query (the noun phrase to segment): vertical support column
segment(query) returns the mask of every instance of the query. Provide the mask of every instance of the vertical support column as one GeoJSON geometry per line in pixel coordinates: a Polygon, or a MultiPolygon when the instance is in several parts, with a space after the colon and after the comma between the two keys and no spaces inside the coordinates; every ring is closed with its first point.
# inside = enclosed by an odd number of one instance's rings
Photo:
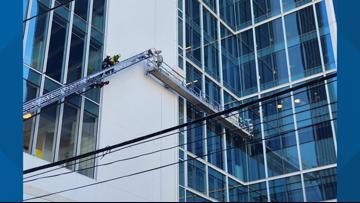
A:
{"type": "MultiPolygon", "coordinates": [[[[334,119],[332,113],[332,108],[330,102],[329,93],[327,83],[328,85],[328,81],[327,79],[324,83],[325,87],[328,105],[329,114],[333,137],[334,145],[335,149],[335,153],[337,156],[337,143],[335,126],[334,119]]],[[[320,34],[318,21],[316,8],[316,4],[314,4],[313,7],[314,14],[315,18],[316,32],[317,32],[318,42],[320,53],[321,58],[322,70],[324,72],[326,72],[325,64],[324,59],[324,54],[322,49],[321,38],[320,34]]],[[[331,40],[333,40],[333,37],[331,37],[331,40]]],[[[336,55],[334,52],[334,56],[336,55]]],[[[327,7],[326,9],[328,9],[327,7]]],[[[330,27],[330,24],[329,25],[330,27]]]]}
{"type": "MultiPolygon", "coordinates": [[[[219,67],[219,71],[220,85],[221,83],[220,90],[220,109],[223,110],[224,110],[224,96],[223,79],[223,74],[222,59],[222,55],[221,38],[221,29],[220,22],[219,18],[216,18],[217,26],[217,34],[218,42],[217,40],[218,47],[218,51],[219,67]]],[[[216,6],[217,10],[216,11],[217,16],[220,16],[219,0],[216,1],[216,6]]]]}
{"type": "MultiPolygon", "coordinates": [[[[65,61],[64,65],[63,66],[64,71],[62,76],[62,80],[60,80],[64,83],[66,83],[67,79],[68,66],[69,62],[70,49],[71,43],[71,39],[73,23],[73,18],[74,12],[75,2],[73,2],[69,5],[70,11],[69,13],[70,17],[68,24],[69,23],[65,40],[66,40],[65,49],[66,50],[65,55],[63,60],[65,61]]],[[[58,161],[59,157],[59,151],[61,136],[61,130],[63,115],[64,107],[65,103],[62,103],[60,107],[60,112],[58,126],[57,134],[56,138],[55,155],[54,161],[58,161]]],[[[61,100],[61,102],[65,102],[65,98],[61,100]]]]}
{"type": "MultiPolygon", "coordinates": [[[[270,196],[268,176],[268,168],[267,163],[266,148],[265,135],[264,131],[263,116],[262,103],[259,104],[259,109],[261,128],[262,141],[263,153],[264,158],[263,161],[264,161],[265,173],[266,182],[267,194],[268,202],[270,202],[270,196]]],[[[257,46],[256,37],[255,26],[252,31],[253,33],[254,46],[255,64],[256,68],[257,88],[257,92],[259,92],[261,91],[260,86],[260,79],[258,63],[257,46]]],[[[251,7],[252,13],[251,11],[252,17],[252,24],[255,25],[254,7],[253,2],[252,0],[251,2],[251,7]]],[[[261,95],[259,95],[258,98],[261,98],[261,95]]]]}
{"type": "MultiPolygon", "coordinates": [[[[297,124],[296,114],[295,107],[293,92],[290,93],[291,99],[291,105],[293,117],[295,134],[296,142],[297,153],[299,162],[298,164],[299,164],[300,171],[302,171],[302,160],[300,150],[300,146],[299,135],[297,129],[298,129],[297,124]]],[[[288,46],[288,42],[287,40],[285,23],[284,12],[283,4],[281,3],[280,5],[281,9],[282,17],[281,15],[282,20],[283,36],[284,36],[285,50],[286,61],[287,63],[288,77],[290,85],[290,87],[292,87],[291,82],[292,84],[291,68],[289,56],[288,46]]],[[[305,187],[303,174],[301,172],[301,179],[302,189],[304,201],[306,201],[305,187]]]]}
{"type": "MultiPolygon", "coordinates": [[[[85,49],[84,54],[85,52],[85,57],[83,61],[83,66],[84,68],[82,73],[82,77],[88,76],[87,75],[88,70],[89,52],[90,48],[91,30],[92,10],[91,8],[93,7],[93,0],[89,0],[88,7],[89,14],[88,15],[88,23],[91,25],[87,27],[87,29],[85,47],[85,49]]],[[[81,153],[81,145],[82,133],[83,119],[85,104],[85,97],[83,94],[81,97],[81,105],[80,112],[79,125],[77,141],[76,154],[76,155],[80,155],[81,153]]],[[[79,165],[78,163],[75,167],[75,171],[79,169],[79,165]]]]}
{"type": "MultiPolygon", "coordinates": [[[[106,53],[107,39],[108,23],[108,19],[109,11],[108,13],[110,1],[109,0],[105,0],[105,17],[104,15],[105,20],[104,37],[104,42],[103,49],[102,58],[105,58],[106,53]]],[[[102,106],[103,95],[103,91],[100,90],[99,110],[98,118],[97,131],[97,135],[96,146],[97,150],[100,146],[100,138],[99,140],[101,130],[102,106]]],[[[96,180],[97,176],[98,167],[95,167],[94,172],[94,177],[96,180]]],[[[91,16],[91,19],[89,19],[89,23],[91,27],[92,25],[92,16],[91,16]]],[[[95,164],[97,165],[99,161],[98,159],[95,159],[95,164]]],[[[92,15],[93,15],[92,11],[91,10],[91,15],[92,15]]],[[[90,36],[91,38],[91,34],[90,32],[90,36]]],[[[89,8],[92,9],[92,8],[93,7],[89,8]]],[[[93,1],[95,0],[91,0],[93,1]]]]}
{"type": "MultiPolygon", "coordinates": [[[[27,54],[25,53],[26,47],[27,37],[28,33],[29,21],[27,21],[23,23],[23,55],[27,54]]],[[[31,13],[32,1],[34,0],[28,0],[27,8],[26,9],[23,19],[24,20],[29,18],[31,13]]],[[[23,6],[25,6],[24,4],[23,6]]]]}
{"type": "MultiPolygon", "coordinates": [[[[184,186],[187,187],[188,187],[188,161],[185,161],[184,164],[184,186]]],[[[188,159],[187,152],[186,154],[187,150],[187,142],[188,144],[187,137],[187,127],[185,127],[184,140],[185,143],[184,148],[184,159],[186,160],[188,159]]],[[[187,123],[187,103],[185,99],[184,102],[184,120],[185,118],[187,123]]],[[[186,190],[185,192],[185,202],[186,200],[186,190]]]]}
{"type": "MultiPolygon", "coordinates": [[[[50,40],[54,11],[52,11],[49,13],[48,20],[48,25],[46,33],[47,35],[45,39],[46,44],[45,47],[43,64],[42,68],[42,72],[45,73],[46,71],[47,66],[46,66],[48,59],[48,55],[50,40]]],[[[40,116],[39,115],[35,117],[34,131],[31,149],[30,152],[31,154],[35,155],[37,136],[38,138],[38,132],[40,116]]],[[[44,94],[45,78],[45,74],[41,74],[41,82],[39,92],[39,96],[41,96],[44,94]]],[[[51,7],[54,7],[55,3],[55,0],[52,0],[50,4],[51,7]]],[[[58,123],[59,122],[56,122],[55,127],[55,134],[56,132],[56,127],[58,123]]],[[[41,110],[38,110],[37,113],[40,113],[41,110]]],[[[55,138],[57,137],[54,134],[55,138]]]]}

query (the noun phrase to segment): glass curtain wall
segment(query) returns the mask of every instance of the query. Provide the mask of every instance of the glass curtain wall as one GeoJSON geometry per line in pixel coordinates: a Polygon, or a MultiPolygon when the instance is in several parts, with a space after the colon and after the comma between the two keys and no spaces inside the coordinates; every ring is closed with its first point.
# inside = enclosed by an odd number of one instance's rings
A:
{"type": "MultiPolygon", "coordinates": [[[[336,125],[337,77],[328,81],[310,86],[248,107],[239,111],[239,121],[252,123],[252,134],[255,140],[251,141],[216,122],[201,123],[187,132],[187,143],[181,152],[183,157],[209,153],[207,157],[202,157],[200,163],[183,164],[179,176],[183,179],[187,178],[188,183],[181,181],[179,193],[182,201],[323,201],[336,199],[336,173],[336,148],[334,140],[336,136],[336,125]],[[305,173],[305,169],[315,171],[310,173],[305,173]]],[[[186,0],[178,9],[184,12],[185,23],[178,24],[185,33],[180,39],[186,42],[185,48],[186,55],[179,58],[179,64],[185,64],[186,81],[196,93],[205,95],[209,104],[226,109],[273,94],[286,89],[295,84],[310,81],[310,77],[317,77],[324,73],[336,72],[336,56],[332,31],[329,6],[325,0],[316,1],[306,0],[186,0]]],[[[192,121],[204,114],[189,102],[185,102],[187,121],[192,121]]],[[[180,139],[183,144],[185,139],[180,139]]]]}
{"type": "MultiPolygon", "coordinates": [[[[46,13],[49,8],[68,2],[57,0],[24,0],[23,14],[25,20],[23,38],[24,43],[23,58],[23,101],[25,102],[47,93],[60,87],[61,85],[75,81],[87,75],[93,74],[101,69],[101,64],[104,55],[103,50],[107,0],[81,0],[73,1],[46,13]],[[34,17],[41,13],[45,14],[34,17]]],[[[50,105],[44,108],[34,117],[24,121],[24,151],[37,157],[51,162],[60,160],[95,150],[97,145],[98,123],[100,100],[100,90],[92,90],[84,95],[70,96],[61,102],[50,105]]],[[[67,168],[74,170],[78,168],[87,168],[94,165],[95,161],[87,161],[77,165],[72,165],[67,168]]],[[[95,176],[94,170],[89,169],[81,172],[82,174],[92,178],[95,176]]]]}

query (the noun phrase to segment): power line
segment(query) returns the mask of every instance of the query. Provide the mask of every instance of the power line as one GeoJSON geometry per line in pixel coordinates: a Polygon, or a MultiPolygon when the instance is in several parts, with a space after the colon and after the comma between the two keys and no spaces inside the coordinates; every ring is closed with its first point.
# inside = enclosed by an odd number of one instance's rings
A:
{"type": "MultiPolygon", "coordinates": [[[[138,155],[132,157],[126,158],[111,162],[103,164],[96,165],[89,167],[72,171],[56,174],[54,175],[44,176],[37,178],[32,179],[24,182],[25,183],[31,182],[42,179],[56,177],[77,172],[83,171],[95,168],[101,166],[105,166],[124,161],[130,160],[157,153],[164,151],[166,151],[193,143],[206,140],[226,134],[236,130],[236,128],[232,128],[234,129],[228,130],[224,133],[216,134],[216,135],[200,139],[194,141],[181,144],[163,149],[138,155]]],[[[314,124],[301,127],[297,129],[287,130],[289,131],[284,131],[274,136],[269,136],[264,139],[251,140],[253,141],[251,142],[246,142],[245,146],[256,143],[273,139],[287,134],[293,132],[306,128],[318,125],[325,122],[330,121],[328,120],[317,123],[314,123],[314,124]]],[[[329,113],[325,113],[320,115],[306,119],[303,119],[298,122],[303,122],[305,121],[314,119],[329,115],[329,113]]],[[[290,124],[286,124],[278,127],[282,127],[290,124]]],[[[32,176],[25,178],[27,179],[34,176],[32,176]]],[[[95,158],[91,159],[89,160],[94,160],[95,158]]],[[[321,105],[320,107],[317,108],[321,108],[321,105]]]]}
{"type": "MultiPolygon", "coordinates": [[[[43,15],[51,11],[61,7],[65,6],[70,3],[76,0],[69,0],[69,1],[61,3],[58,5],[51,8],[31,17],[24,20],[23,19],[23,23],[27,23],[26,22],[38,17],[43,15]]],[[[58,1],[55,1],[55,5],[56,3],[58,1]]]]}
{"type": "MultiPolygon", "coordinates": [[[[23,200],[28,201],[33,200],[58,194],[71,191],[80,189],[96,185],[102,184],[113,181],[142,174],[168,167],[175,165],[193,160],[197,160],[200,158],[202,158],[210,155],[238,148],[240,146],[235,146],[237,147],[234,147],[223,149],[209,153],[201,155],[197,155],[197,156],[186,159],[187,160],[182,160],[168,164],[161,166],[145,170],[130,174],[117,177],[101,181],[94,183],[76,187],[59,191],[39,196],[23,200]]],[[[308,126],[300,128],[299,129],[307,128],[313,126],[319,125],[321,123],[316,123],[318,124],[312,124],[308,126]]],[[[324,122],[328,122],[337,119],[329,119],[328,121],[324,121],[324,122]]],[[[263,140],[270,139],[268,138],[264,138],[266,139],[261,139],[263,140]]]]}
{"type": "MultiPolygon", "coordinates": [[[[85,162],[96,159],[97,158],[103,157],[106,155],[120,151],[128,148],[136,146],[142,144],[157,140],[174,135],[187,131],[205,126],[206,124],[204,123],[200,125],[197,125],[194,127],[184,129],[174,133],[169,134],[155,138],[141,142],[136,143],[131,145],[126,146],[116,150],[105,152],[105,154],[96,156],[88,159],[82,160],[79,161],[68,165],[67,166],[72,166],[80,163],[85,162]]],[[[37,176],[41,175],[58,170],[63,169],[61,168],[66,168],[66,166],[63,167],[60,167],[55,169],[49,170],[44,172],[29,176],[23,179],[26,179],[37,176]]],[[[220,117],[220,118],[213,121],[211,122],[219,122],[219,120],[225,119],[232,116],[239,114],[240,113],[234,113],[236,114],[231,114],[225,117],[220,117]]],[[[196,134],[194,135],[198,135],[200,134],[196,134]]]]}
{"type": "MultiPolygon", "coordinates": [[[[51,172],[65,168],[85,162],[89,161],[94,160],[100,157],[104,157],[106,155],[101,155],[89,159],[81,160],[81,161],[70,164],[63,167],[58,168],[50,170],[30,176],[24,178],[24,180],[51,172]]],[[[302,111],[297,112],[294,114],[285,115],[285,116],[278,118],[279,119],[298,114],[324,107],[333,104],[337,102],[333,102],[331,103],[322,105],[302,111]]],[[[334,113],[334,110],[333,112],[329,112],[309,118],[300,120],[297,120],[298,123],[301,122],[314,119],[323,117],[329,115],[330,113],[334,113]]],[[[171,135],[182,133],[180,132],[176,133],[170,134],[164,136],[158,137],[158,138],[139,143],[136,144],[137,145],[152,141],[166,137],[167,137],[171,135]]],[[[216,136],[211,136],[206,138],[189,142],[186,144],[195,143],[204,140],[219,136],[220,135],[214,135],[216,136]]],[[[108,154],[112,153],[128,148],[135,146],[135,144],[134,144],[108,153],[108,154]]],[[[279,125],[281,126],[276,126],[276,128],[281,128],[290,125],[294,124],[292,123],[287,123],[289,124],[279,125]]],[[[92,169],[90,168],[84,168],[84,169],[68,172],[66,174],[77,172],[89,169],[92,169]]],[[[229,133],[234,130],[229,130],[224,133],[221,134],[221,135],[229,133]]],[[[278,137],[277,135],[268,137],[270,139],[278,137]]],[[[181,144],[176,146],[174,147],[179,147],[187,145],[185,144],[181,144]]],[[[55,177],[52,175],[50,176],[45,176],[38,179],[42,179],[45,177],[55,177]]],[[[192,129],[201,127],[205,124],[200,125],[202,126],[197,126],[193,128],[192,129]]],[[[273,127],[274,128],[266,129],[267,132],[275,128],[273,127]]],[[[31,181],[24,181],[27,182],[31,182],[34,180],[29,180],[31,181]]],[[[198,134],[195,134],[194,136],[202,134],[202,133],[198,134]]],[[[263,123],[258,123],[260,124],[267,123],[265,122],[261,122],[263,123]]],[[[191,129],[186,129],[187,130],[181,131],[183,132],[191,129]]],[[[290,132],[285,132],[288,133],[290,132]]]]}
{"type": "Polygon", "coordinates": [[[265,96],[256,100],[253,100],[235,107],[230,108],[226,110],[211,114],[195,120],[179,125],[169,128],[137,138],[123,142],[110,146],[90,152],[80,155],[59,161],[44,165],[29,169],[24,171],[24,174],[26,174],[67,163],[81,159],[101,153],[124,146],[149,139],[165,133],[171,132],[178,129],[182,128],[204,121],[212,119],[225,114],[228,114],[234,111],[245,108],[254,104],[268,100],[285,94],[317,83],[336,77],[337,73],[336,72],[310,81],[305,83],[300,84],[294,87],[271,94],[272,95],[265,96]]]}

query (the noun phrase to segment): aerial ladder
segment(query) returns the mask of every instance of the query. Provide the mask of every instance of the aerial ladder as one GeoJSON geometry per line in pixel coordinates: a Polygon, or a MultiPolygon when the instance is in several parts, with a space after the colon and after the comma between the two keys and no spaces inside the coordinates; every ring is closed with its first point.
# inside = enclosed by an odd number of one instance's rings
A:
{"type": "Polygon", "coordinates": [[[162,62],[161,51],[153,49],[150,49],[143,52],[122,61],[118,63],[103,70],[93,74],[71,83],[64,85],[59,88],[27,102],[23,106],[23,117],[25,120],[30,118],[39,112],[39,110],[53,103],[60,101],[66,97],[76,93],[79,94],[86,89],[92,88],[98,86],[102,86],[104,83],[104,79],[138,63],[153,57],[153,61],[159,64],[162,62]]]}
{"type": "MultiPolygon", "coordinates": [[[[63,85],[59,88],[27,102],[23,106],[23,116],[24,120],[30,119],[39,113],[41,109],[53,103],[61,101],[65,98],[73,94],[81,94],[92,88],[101,87],[109,83],[104,81],[105,79],[123,70],[143,61],[147,62],[146,64],[147,70],[147,74],[150,74],[158,80],[164,83],[167,87],[172,89],[186,99],[197,106],[206,113],[215,113],[222,110],[219,105],[214,105],[205,98],[203,94],[198,94],[187,84],[185,79],[163,61],[160,50],[150,49],[143,52],[115,64],[111,66],[107,65],[103,70],[93,74],[71,83],[63,85]]],[[[224,115],[222,119],[220,119],[225,126],[231,128],[235,127],[241,135],[245,135],[245,137],[252,137],[253,130],[250,122],[243,122],[241,118],[237,115],[229,116],[224,115]]],[[[104,65],[106,58],[103,64],[104,65]]]]}

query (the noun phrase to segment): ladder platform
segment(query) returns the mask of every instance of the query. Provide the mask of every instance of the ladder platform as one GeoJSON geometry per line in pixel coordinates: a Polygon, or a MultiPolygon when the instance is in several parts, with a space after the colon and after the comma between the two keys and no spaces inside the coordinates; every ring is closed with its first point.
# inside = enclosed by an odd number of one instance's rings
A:
{"type": "MultiPolygon", "coordinates": [[[[216,113],[222,110],[220,105],[214,105],[200,93],[195,91],[194,89],[188,87],[184,78],[164,62],[159,67],[155,64],[149,59],[149,66],[146,74],[150,74],[158,80],[162,82],[166,87],[170,88],[190,102],[206,113],[211,114],[216,113]]],[[[218,119],[225,127],[230,129],[237,133],[238,133],[247,138],[253,138],[251,125],[247,125],[244,123],[240,123],[239,118],[235,116],[238,115],[236,111],[233,116],[229,115],[222,115],[223,119],[218,119]]]]}

